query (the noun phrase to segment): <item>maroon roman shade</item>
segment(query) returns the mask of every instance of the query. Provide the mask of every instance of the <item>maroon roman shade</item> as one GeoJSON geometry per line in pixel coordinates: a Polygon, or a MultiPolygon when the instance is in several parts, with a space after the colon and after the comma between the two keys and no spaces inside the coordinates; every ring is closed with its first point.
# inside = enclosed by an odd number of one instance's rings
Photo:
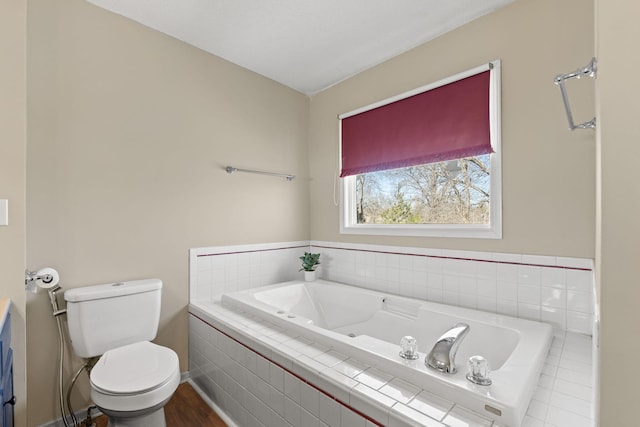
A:
{"type": "Polygon", "coordinates": [[[341,148],[342,164],[341,177],[364,173],[443,161],[491,153],[489,105],[490,87],[490,71],[488,70],[396,101],[341,119],[341,148]]]}

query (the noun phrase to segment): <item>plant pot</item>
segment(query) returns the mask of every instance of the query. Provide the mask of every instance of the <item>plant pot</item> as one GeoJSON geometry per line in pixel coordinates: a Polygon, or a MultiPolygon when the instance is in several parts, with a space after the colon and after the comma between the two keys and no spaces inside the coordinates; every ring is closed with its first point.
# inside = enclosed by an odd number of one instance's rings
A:
{"type": "Polygon", "coordinates": [[[304,271],[304,280],[307,282],[315,281],[317,278],[317,271],[313,270],[315,271],[304,271]]]}

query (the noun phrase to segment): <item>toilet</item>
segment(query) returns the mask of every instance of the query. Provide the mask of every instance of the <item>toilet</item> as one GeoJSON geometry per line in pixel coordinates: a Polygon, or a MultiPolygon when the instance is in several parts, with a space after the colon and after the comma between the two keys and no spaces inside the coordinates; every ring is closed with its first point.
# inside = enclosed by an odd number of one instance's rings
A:
{"type": "Polygon", "coordinates": [[[109,427],[166,427],[164,407],[175,391],[180,381],[179,359],[175,351],[150,342],[156,337],[160,315],[162,282],[157,279],[140,280],[89,286],[67,290],[64,295],[67,305],[67,319],[71,343],[75,353],[82,358],[100,357],[90,372],[91,397],[94,403],[109,419],[109,427]]]}

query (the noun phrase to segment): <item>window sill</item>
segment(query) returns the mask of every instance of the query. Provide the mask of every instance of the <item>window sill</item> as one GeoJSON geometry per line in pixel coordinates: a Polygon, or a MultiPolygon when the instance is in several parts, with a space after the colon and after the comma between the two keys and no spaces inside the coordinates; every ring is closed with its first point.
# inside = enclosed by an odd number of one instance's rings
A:
{"type": "Polygon", "coordinates": [[[341,226],[340,233],[343,234],[366,235],[376,235],[427,237],[467,238],[502,239],[502,230],[497,227],[478,225],[416,225],[394,224],[383,224],[379,225],[357,225],[341,226]]]}

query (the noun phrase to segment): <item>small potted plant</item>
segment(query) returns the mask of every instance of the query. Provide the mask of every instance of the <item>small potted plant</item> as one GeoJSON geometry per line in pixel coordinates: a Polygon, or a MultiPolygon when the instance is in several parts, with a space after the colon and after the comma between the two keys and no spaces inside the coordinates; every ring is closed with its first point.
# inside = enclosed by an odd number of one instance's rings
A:
{"type": "Polygon", "coordinates": [[[315,254],[309,252],[305,252],[303,256],[299,257],[302,262],[302,268],[298,271],[304,271],[305,277],[305,281],[312,281],[316,279],[316,269],[319,264],[320,253],[315,254]]]}

